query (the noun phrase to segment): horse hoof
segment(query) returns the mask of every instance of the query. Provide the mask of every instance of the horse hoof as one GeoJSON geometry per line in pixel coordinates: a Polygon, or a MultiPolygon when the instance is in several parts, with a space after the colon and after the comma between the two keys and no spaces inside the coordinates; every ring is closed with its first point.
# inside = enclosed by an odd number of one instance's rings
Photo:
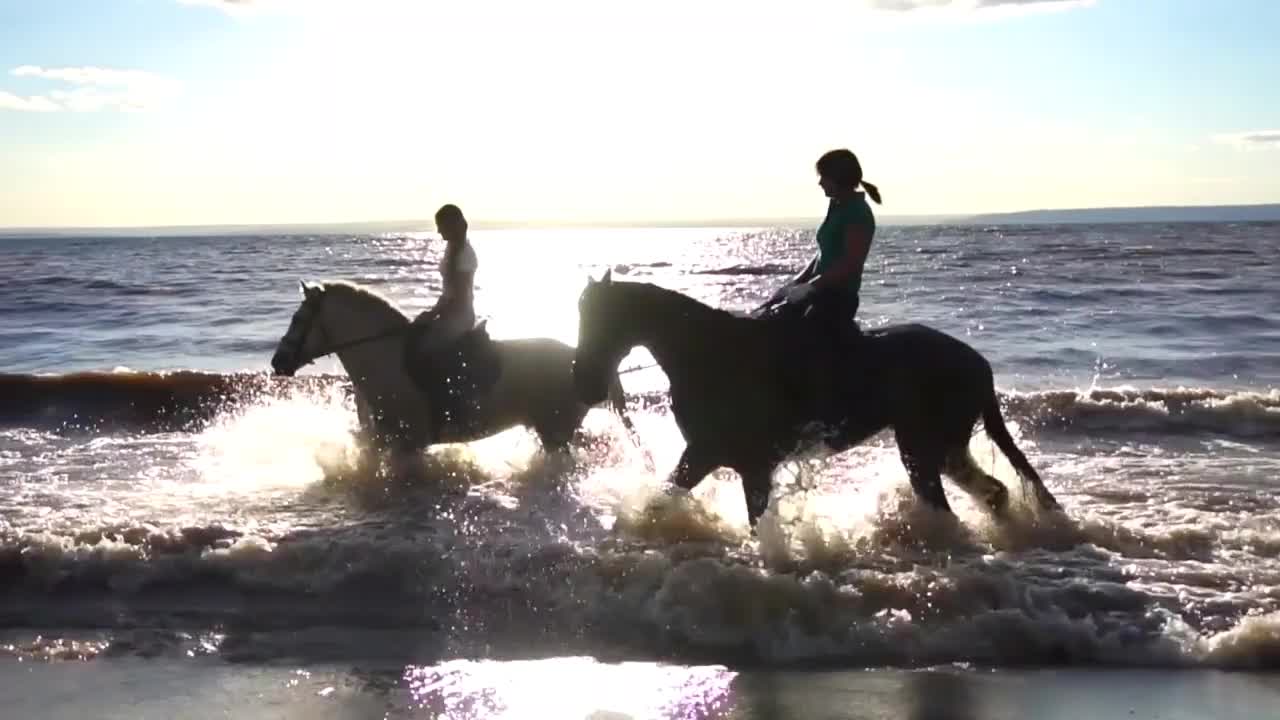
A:
{"type": "Polygon", "coordinates": [[[671,483],[662,485],[659,491],[660,496],[671,499],[683,498],[691,495],[691,491],[678,485],[671,483]]]}
{"type": "Polygon", "coordinates": [[[1004,519],[1008,517],[1010,511],[1009,502],[1009,492],[1002,487],[1000,492],[995,493],[987,498],[986,503],[988,507],[994,516],[1000,519],[1004,519]]]}

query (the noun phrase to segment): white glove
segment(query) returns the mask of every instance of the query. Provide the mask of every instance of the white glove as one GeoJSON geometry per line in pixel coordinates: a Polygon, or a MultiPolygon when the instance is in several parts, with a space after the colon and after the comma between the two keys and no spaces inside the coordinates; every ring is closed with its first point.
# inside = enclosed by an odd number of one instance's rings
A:
{"type": "Polygon", "coordinates": [[[807,283],[800,283],[788,289],[786,293],[785,298],[788,303],[801,303],[816,291],[815,285],[807,283]]]}

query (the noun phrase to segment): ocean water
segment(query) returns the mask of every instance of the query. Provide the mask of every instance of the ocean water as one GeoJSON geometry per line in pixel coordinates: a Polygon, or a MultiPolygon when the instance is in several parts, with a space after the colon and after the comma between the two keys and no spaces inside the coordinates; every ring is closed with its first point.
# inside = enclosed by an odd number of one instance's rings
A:
{"type": "MultiPolygon", "coordinates": [[[[948,486],[959,522],[940,517],[915,502],[888,434],[838,456],[781,468],[758,539],[747,534],[741,488],[728,470],[709,477],[688,500],[667,500],[659,490],[684,445],[664,403],[665,377],[640,350],[623,362],[632,415],[655,471],[606,410],[593,411],[571,456],[544,456],[530,433],[517,429],[470,444],[432,448],[419,466],[388,475],[355,452],[353,412],[337,360],[323,359],[293,380],[270,379],[268,361],[300,298],[297,280],[344,279],[372,286],[415,314],[435,298],[440,244],[432,235],[0,238],[0,616],[0,686],[27,682],[27,718],[60,706],[56,689],[75,665],[77,683],[155,676],[169,699],[193,677],[220,677],[217,693],[249,688],[308,717],[421,716],[771,717],[767,702],[750,696],[773,683],[799,697],[828,670],[923,671],[932,681],[890,674],[854,683],[860,698],[930,683],[923,694],[956,692],[946,678],[1031,669],[1274,670],[1280,667],[1280,370],[1280,223],[881,228],[867,271],[861,315],[866,325],[923,321],[967,340],[992,360],[1007,419],[1019,443],[1067,510],[1066,522],[996,521],[948,486]],[[324,716],[325,701],[373,703],[324,716]],[[529,698],[554,687],[561,707],[529,698]]],[[[478,310],[495,336],[576,338],[576,298],[590,274],[649,280],[725,308],[750,309],[808,258],[811,229],[629,228],[476,232],[478,310]]],[[[1011,468],[979,433],[974,455],[1020,498],[1011,468]]],[[[880,716],[947,717],[899,707],[880,716]]]]}

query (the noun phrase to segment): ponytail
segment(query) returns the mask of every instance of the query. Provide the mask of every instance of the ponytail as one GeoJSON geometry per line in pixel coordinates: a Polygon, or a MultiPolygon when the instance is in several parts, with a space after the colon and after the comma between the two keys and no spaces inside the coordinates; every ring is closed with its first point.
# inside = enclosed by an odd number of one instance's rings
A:
{"type": "Polygon", "coordinates": [[[881,204],[881,197],[878,187],[864,180],[861,165],[856,155],[848,149],[837,149],[825,153],[818,159],[815,168],[820,176],[830,179],[843,189],[856,189],[859,183],[876,204],[881,204]]]}
{"type": "Polygon", "coordinates": [[[881,195],[877,186],[866,181],[867,180],[862,180],[860,183],[867,193],[876,204],[882,204],[881,195]]]}

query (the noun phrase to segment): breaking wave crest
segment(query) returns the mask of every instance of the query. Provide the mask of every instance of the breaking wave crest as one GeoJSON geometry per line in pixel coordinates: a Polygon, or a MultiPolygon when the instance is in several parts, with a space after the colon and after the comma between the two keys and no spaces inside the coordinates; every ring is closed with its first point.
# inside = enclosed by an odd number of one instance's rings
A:
{"type": "Polygon", "coordinates": [[[1102,433],[1124,433],[1141,432],[1159,435],[1210,434],[1243,439],[1280,439],[1280,390],[1258,391],[1225,391],[1197,388],[1157,389],[1123,389],[1059,390],[1023,393],[1008,393],[1003,397],[1012,416],[1026,419],[1039,426],[1079,432],[1102,433]]]}
{"type": "MultiPolygon", "coordinates": [[[[151,372],[118,371],[50,375],[0,374],[0,395],[7,399],[0,407],[0,422],[12,426],[61,427],[108,429],[115,427],[165,429],[194,427],[236,404],[298,392],[349,386],[344,375],[316,375],[282,378],[263,373],[151,372]]],[[[1040,428],[1077,433],[1113,434],[1146,433],[1158,435],[1211,434],[1244,440],[1280,438],[1280,391],[1226,391],[1202,388],[1150,389],[1119,388],[1001,393],[1008,417],[1040,428]]],[[[643,402],[654,405],[665,401],[665,392],[636,395],[643,402]]]]}

